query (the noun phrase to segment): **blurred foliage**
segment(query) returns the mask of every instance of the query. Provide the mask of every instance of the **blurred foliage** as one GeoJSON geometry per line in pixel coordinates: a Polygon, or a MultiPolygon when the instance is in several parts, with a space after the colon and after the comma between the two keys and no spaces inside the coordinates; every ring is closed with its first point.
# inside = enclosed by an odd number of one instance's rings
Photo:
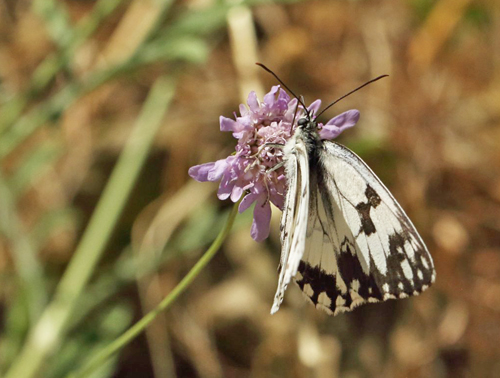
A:
{"type": "Polygon", "coordinates": [[[238,216],[232,233],[221,251],[187,291],[141,335],[93,373],[92,377],[220,377],[224,376],[281,377],[500,377],[500,127],[499,3],[477,0],[411,0],[275,2],[261,0],[233,1],[109,0],[85,1],[41,0],[25,1],[1,0],[0,7],[0,265],[1,294],[0,375],[8,377],[63,377],[78,370],[168,295],[216,237],[228,216],[227,204],[216,201],[215,185],[194,183],[186,176],[189,166],[225,157],[234,150],[234,138],[219,132],[218,116],[231,116],[250,89],[260,94],[276,82],[254,67],[253,51],[309,102],[319,97],[326,103],[373,77],[389,73],[387,78],[340,102],[326,117],[353,107],[361,110],[361,122],[340,140],[361,156],[385,182],[413,220],[430,249],[437,267],[437,283],[420,297],[361,307],[352,313],[331,318],[308,305],[296,287],[289,287],[283,308],[273,317],[269,312],[277,280],[276,269],[279,258],[279,211],[275,211],[270,238],[260,245],[250,239],[251,210],[238,216]]]}

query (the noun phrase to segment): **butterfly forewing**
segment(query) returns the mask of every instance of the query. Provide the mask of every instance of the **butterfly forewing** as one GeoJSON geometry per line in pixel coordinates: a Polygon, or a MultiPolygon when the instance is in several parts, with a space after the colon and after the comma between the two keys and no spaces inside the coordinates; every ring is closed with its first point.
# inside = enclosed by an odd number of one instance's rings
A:
{"type": "Polygon", "coordinates": [[[307,226],[307,222],[309,202],[309,166],[307,149],[304,143],[295,143],[295,139],[298,134],[293,136],[285,148],[285,170],[289,187],[287,193],[285,200],[285,206],[282,217],[281,226],[281,235],[282,247],[279,271],[279,277],[278,286],[271,312],[272,314],[278,311],[280,305],[283,299],[285,290],[291,279],[296,273],[305,247],[306,239],[306,233],[299,230],[305,230],[307,226]],[[293,150],[289,149],[293,146],[293,150]]]}

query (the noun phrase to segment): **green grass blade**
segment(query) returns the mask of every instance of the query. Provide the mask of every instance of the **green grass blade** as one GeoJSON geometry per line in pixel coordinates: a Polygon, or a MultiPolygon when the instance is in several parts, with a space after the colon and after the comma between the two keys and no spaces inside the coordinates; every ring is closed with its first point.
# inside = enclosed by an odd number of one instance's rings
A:
{"type": "Polygon", "coordinates": [[[59,345],[63,337],[67,323],[75,309],[75,305],[92,275],[108,241],[149,152],[167,108],[173,96],[175,85],[171,79],[165,78],[159,78],[152,88],[110,178],[77,248],[57,288],[53,301],[48,305],[41,318],[28,337],[23,349],[5,376],[7,378],[15,378],[19,377],[30,378],[40,374],[40,369],[45,360],[59,345]]]}

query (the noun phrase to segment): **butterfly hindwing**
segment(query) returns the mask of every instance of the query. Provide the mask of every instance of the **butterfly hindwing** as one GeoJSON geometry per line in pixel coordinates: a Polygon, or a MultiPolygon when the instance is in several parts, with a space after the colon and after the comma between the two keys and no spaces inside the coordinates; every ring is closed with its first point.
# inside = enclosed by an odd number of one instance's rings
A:
{"type": "Polygon", "coordinates": [[[310,203],[305,247],[295,280],[306,295],[317,307],[334,314],[351,310],[360,304],[381,301],[393,298],[403,298],[423,292],[436,279],[432,259],[416,229],[392,195],[365,163],[349,149],[335,142],[321,141],[318,164],[310,168],[310,203]]]}

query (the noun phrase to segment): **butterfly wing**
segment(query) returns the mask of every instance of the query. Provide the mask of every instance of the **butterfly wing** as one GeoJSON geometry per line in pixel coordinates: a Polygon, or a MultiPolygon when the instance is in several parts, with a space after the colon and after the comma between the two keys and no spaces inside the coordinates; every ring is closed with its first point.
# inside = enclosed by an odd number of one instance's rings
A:
{"type": "Polygon", "coordinates": [[[321,145],[318,164],[311,166],[310,179],[310,196],[305,247],[303,251],[295,281],[315,306],[335,315],[350,310],[363,303],[382,301],[393,298],[403,298],[423,292],[436,279],[432,259],[425,245],[410,220],[388,190],[366,164],[354,153],[340,144],[324,141],[321,145]]]}
{"type": "Polygon", "coordinates": [[[296,273],[305,248],[309,200],[309,162],[308,155],[305,143],[300,137],[300,132],[298,131],[287,143],[284,150],[285,162],[285,169],[287,180],[288,188],[285,200],[285,205],[281,220],[281,240],[282,248],[279,269],[279,279],[278,286],[271,311],[272,314],[279,310],[279,306],[283,300],[284,293],[291,279],[296,273]]]}

